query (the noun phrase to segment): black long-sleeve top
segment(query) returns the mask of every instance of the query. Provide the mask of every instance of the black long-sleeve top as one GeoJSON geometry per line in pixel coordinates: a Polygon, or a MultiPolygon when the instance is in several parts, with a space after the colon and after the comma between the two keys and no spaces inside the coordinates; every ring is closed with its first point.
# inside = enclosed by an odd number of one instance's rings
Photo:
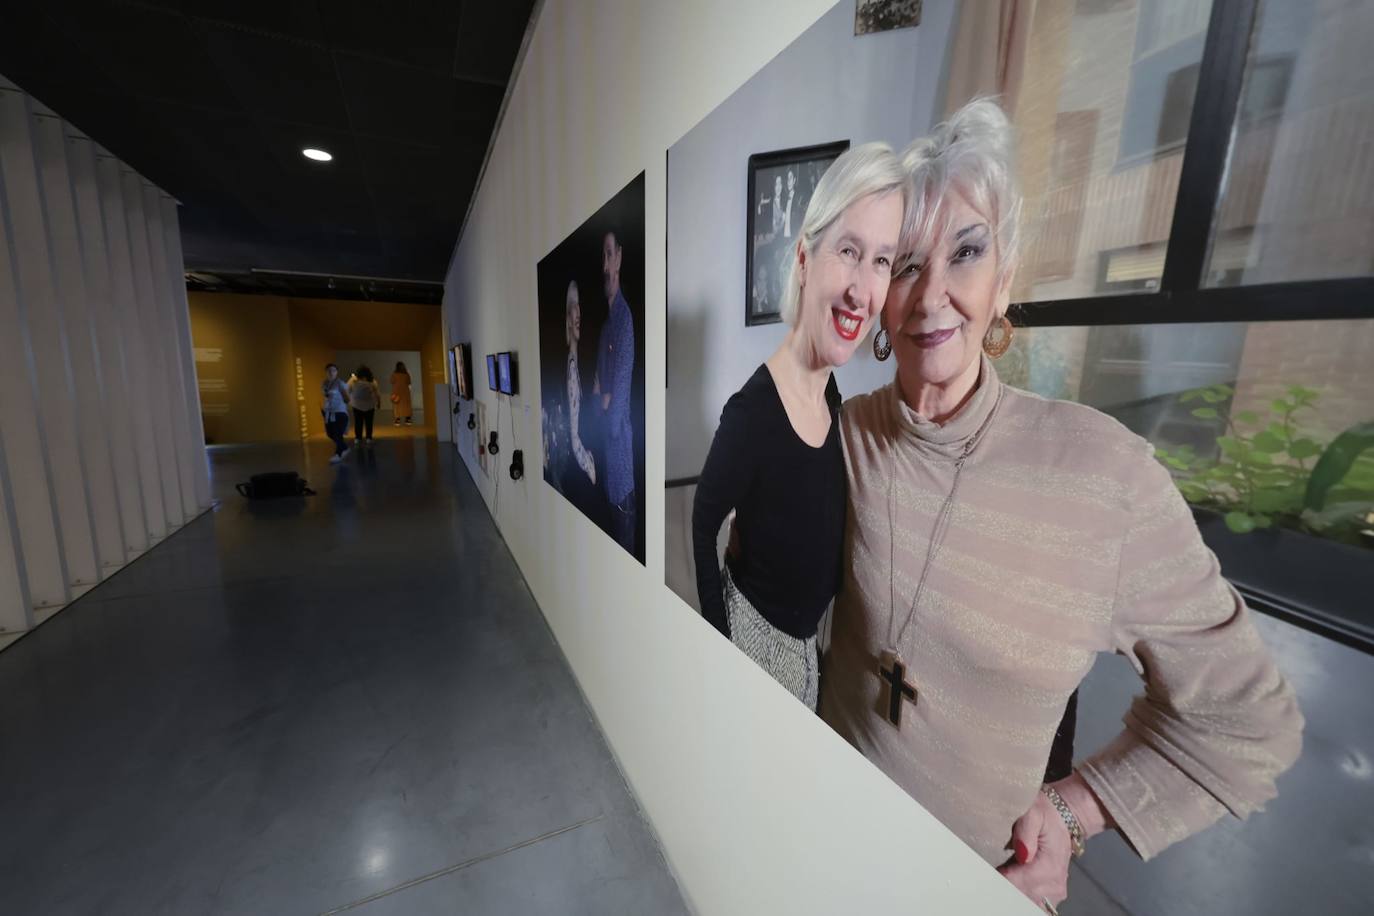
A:
{"type": "Polygon", "coordinates": [[[840,585],[846,505],[846,476],[839,429],[840,395],[833,374],[824,393],[831,410],[831,428],[823,445],[818,448],[806,444],[794,431],[768,368],[762,364],[740,391],[733,395],[725,406],[695,493],[692,525],[698,593],[704,617],[728,637],[729,628],[716,543],[722,523],[732,508],[736,511],[735,527],[740,547],[739,556],[726,559],[737,588],[771,625],[797,638],[815,636],[820,619],[840,585]]]}

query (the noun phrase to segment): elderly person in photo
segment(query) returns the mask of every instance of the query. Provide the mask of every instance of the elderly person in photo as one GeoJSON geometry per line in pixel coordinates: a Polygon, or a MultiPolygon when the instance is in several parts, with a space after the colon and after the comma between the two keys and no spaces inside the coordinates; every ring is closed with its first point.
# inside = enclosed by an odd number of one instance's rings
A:
{"type": "Polygon", "coordinates": [[[867,143],[838,157],[818,185],[799,228],[781,308],[790,328],[781,346],[727,402],[698,484],[693,511],[693,534],[698,592],[704,617],[810,708],[815,709],[818,695],[817,625],[839,586],[845,509],[845,475],[838,428],[839,392],[831,371],[850,359],[883,308],[909,190],[907,176],[890,147],[867,143]],[[738,544],[721,571],[716,541],[724,520],[733,509],[738,544]]]}
{"type": "Polygon", "coordinates": [[[1242,600],[1224,579],[1174,484],[1146,441],[1091,407],[1039,397],[1001,384],[990,358],[1005,353],[1012,331],[1006,316],[1017,253],[1018,196],[1014,186],[1009,123],[994,102],[974,101],[903,154],[914,192],[875,350],[896,355],[896,381],[847,403],[841,417],[849,499],[844,581],[836,607],[820,712],[838,732],[1049,913],[1065,897],[1069,859],[1092,834],[1114,828],[1146,860],[1229,813],[1243,818],[1275,795],[1275,778],[1297,759],[1303,722],[1293,694],[1258,635],[1242,600]],[[1051,745],[1067,701],[1102,651],[1125,655],[1145,682],[1116,739],[1080,761],[1067,778],[1042,786],[1051,745]]]}
{"type": "Polygon", "coordinates": [[[566,371],[567,418],[570,453],[576,467],[594,484],[597,478],[594,457],[581,439],[580,428],[582,385],[578,354],[581,329],[580,293],[576,281],[570,281],[565,300],[565,337],[568,348],[566,371]]]}

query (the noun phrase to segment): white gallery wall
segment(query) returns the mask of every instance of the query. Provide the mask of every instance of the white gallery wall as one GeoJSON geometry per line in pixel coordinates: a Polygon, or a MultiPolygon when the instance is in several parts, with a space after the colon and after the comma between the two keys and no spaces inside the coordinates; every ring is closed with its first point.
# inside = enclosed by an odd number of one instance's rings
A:
{"type": "MultiPolygon", "coordinates": [[[[477,365],[477,404],[465,404],[455,443],[503,533],[651,823],[691,906],[700,913],[854,913],[880,907],[903,913],[1035,914],[1036,909],[942,826],[710,627],[664,585],[663,488],[665,477],[665,240],[668,196],[666,150],[834,5],[830,0],[546,1],[542,5],[445,285],[447,343],[470,342],[474,356],[506,349],[519,352],[523,379],[539,379],[536,263],[641,171],[646,172],[646,566],[638,564],[533,472],[517,483],[506,474],[511,449],[524,448],[530,469],[541,463],[539,386],[527,383],[514,399],[486,391],[477,365]],[[473,439],[500,414],[502,453],[478,461],[473,439]],[[477,414],[478,432],[466,429],[467,413],[477,414]]],[[[929,22],[948,22],[948,4],[927,3],[929,22]]],[[[733,212],[744,218],[743,185],[733,212]]],[[[733,271],[728,280],[741,296],[743,283],[733,271]]]]}
{"type": "Polygon", "coordinates": [[[0,640],[32,628],[212,505],[191,351],[176,202],[9,81],[0,77],[0,640]]]}

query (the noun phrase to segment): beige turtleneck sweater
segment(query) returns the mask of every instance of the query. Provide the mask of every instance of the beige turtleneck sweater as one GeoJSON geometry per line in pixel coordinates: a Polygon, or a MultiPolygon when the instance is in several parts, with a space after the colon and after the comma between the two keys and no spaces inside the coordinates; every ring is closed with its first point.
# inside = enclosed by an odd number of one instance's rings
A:
{"type": "Polygon", "coordinates": [[[1035,800],[1065,703],[1101,652],[1119,652],[1141,673],[1145,691],[1125,714],[1125,728],[1107,748],[1080,748],[1078,768],[1134,849],[1146,859],[1229,812],[1243,818],[1275,795],[1274,779],[1298,757],[1303,721],[1292,692],[1200,536],[1188,508],[1147,442],[1097,410],[1005,387],[984,358],[981,385],[965,408],[943,427],[919,417],[900,399],[896,383],[845,403],[842,426],[850,495],[844,579],[822,681],[821,713],[828,723],[991,864],[1004,863],[1012,824],[1035,800]],[[888,722],[888,695],[878,667],[910,611],[937,517],[952,487],[956,459],[979,429],[984,428],[965,464],[943,538],[899,652],[916,702],[903,701],[900,731],[888,722]]]}

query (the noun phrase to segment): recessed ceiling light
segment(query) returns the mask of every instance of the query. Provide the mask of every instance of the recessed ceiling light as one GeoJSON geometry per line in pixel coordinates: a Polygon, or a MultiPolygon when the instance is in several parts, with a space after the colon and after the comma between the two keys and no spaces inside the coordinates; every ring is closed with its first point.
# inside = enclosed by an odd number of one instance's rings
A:
{"type": "Polygon", "coordinates": [[[333,157],[329,152],[315,148],[306,148],[301,151],[305,157],[312,160],[323,162],[331,161],[333,157]]]}

